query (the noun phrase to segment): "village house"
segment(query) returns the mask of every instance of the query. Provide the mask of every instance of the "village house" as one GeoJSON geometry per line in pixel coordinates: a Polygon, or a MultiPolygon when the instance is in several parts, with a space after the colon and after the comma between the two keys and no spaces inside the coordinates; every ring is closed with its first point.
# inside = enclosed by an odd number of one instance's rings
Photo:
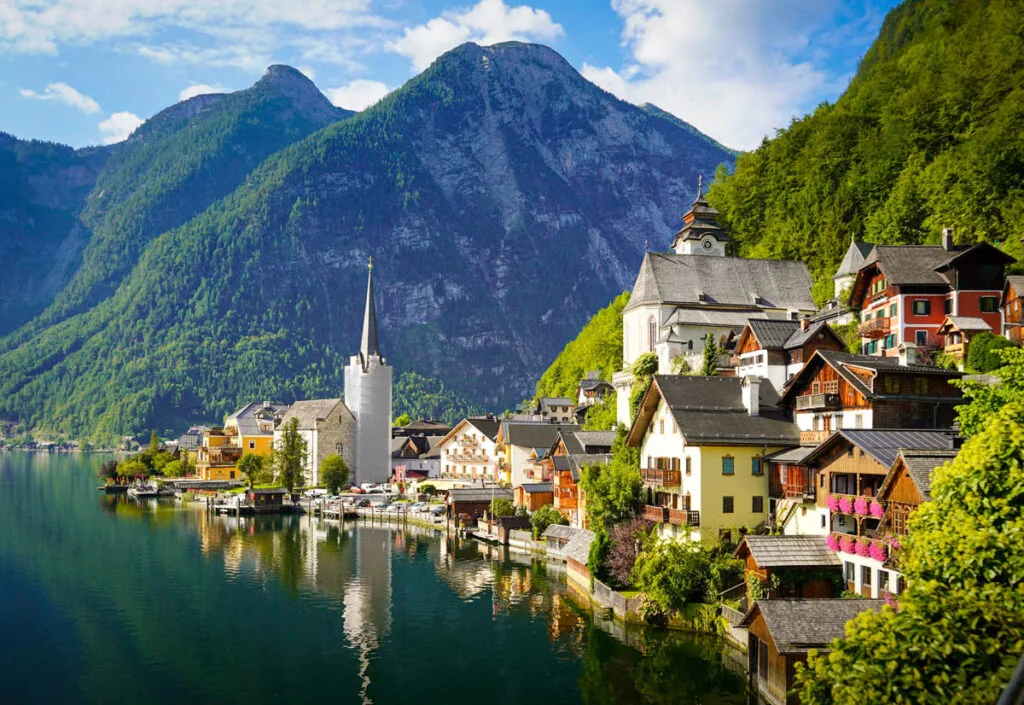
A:
{"type": "Polygon", "coordinates": [[[196,472],[199,479],[220,481],[240,479],[236,464],[243,454],[270,455],[273,449],[274,431],[288,405],[265,401],[250,403],[225,418],[223,430],[212,429],[204,432],[201,446],[197,449],[196,472]]]}
{"type": "Polygon", "coordinates": [[[513,490],[495,487],[488,488],[454,488],[449,491],[446,508],[452,521],[461,521],[468,525],[473,525],[488,512],[492,501],[501,499],[514,500],[513,490]]]}
{"type": "MultiPolygon", "coordinates": [[[[753,535],[749,534],[743,537],[734,552],[735,557],[744,562],[745,576],[756,575],[767,588],[767,599],[790,598],[835,598],[841,590],[836,590],[836,585],[842,582],[842,564],[835,552],[831,550],[823,536],[799,536],[753,535]]],[[[751,597],[748,583],[747,598],[751,597]]]]}
{"type": "Polygon", "coordinates": [[[735,376],[740,377],[755,375],[770,382],[779,394],[816,350],[845,351],[845,345],[828,324],[823,322],[811,323],[809,319],[805,318],[798,321],[769,319],[753,319],[749,321],[735,342],[734,356],[730,361],[735,368],[735,376]]]}
{"type": "Polygon", "coordinates": [[[575,407],[571,399],[564,397],[540,397],[537,403],[537,413],[543,421],[553,423],[573,423],[575,419],[575,407]]]}
{"type": "Polygon", "coordinates": [[[942,341],[942,348],[946,355],[961,363],[965,359],[970,341],[977,335],[981,333],[992,333],[992,328],[985,320],[978,317],[946,316],[936,333],[942,341]]]}
{"type": "Polygon", "coordinates": [[[821,525],[816,503],[816,482],[814,469],[805,464],[804,460],[814,450],[814,446],[801,446],[780,451],[766,457],[769,481],[769,526],[785,535],[811,536],[816,535],[825,536],[828,532],[827,527],[821,525]]]}
{"type": "Polygon", "coordinates": [[[546,422],[518,421],[503,420],[495,440],[499,455],[499,480],[513,487],[517,487],[528,482],[542,481],[543,478],[534,477],[533,462],[552,446],[560,431],[570,431],[579,430],[579,426],[572,424],[558,424],[546,422]]]}
{"type": "MultiPolygon", "coordinates": [[[[797,319],[814,314],[816,309],[811,292],[811,279],[804,262],[753,259],[725,256],[725,245],[730,238],[716,222],[717,212],[706,202],[699,185],[697,199],[683,217],[683,228],[676,234],[671,253],[646,252],[628,302],[623,311],[623,371],[615,374],[611,380],[617,393],[617,421],[627,426],[631,423],[629,399],[634,379],[628,367],[642,354],[653,352],[658,355],[659,371],[668,373],[679,358],[692,369],[699,368],[705,337],[709,332],[716,341],[726,341],[744,328],[751,319],[797,319]]],[[[721,356],[720,365],[728,366],[728,356],[721,356]]]]}
{"type": "MultiPolygon", "coordinates": [[[[826,539],[833,550],[838,552],[843,563],[843,573],[849,590],[867,597],[876,597],[903,592],[902,577],[889,560],[893,545],[887,540],[884,524],[887,509],[881,490],[901,452],[924,453],[927,458],[953,456],[958,442],[952,430],[846,429],[837,432],[805,458],[804,462],[816,469],[817,486],[816,501],[820,525],[830,531],[826,539]]],[[[910,496],[900,484],[900,500],[911,504],[910,496]]]]}
{"type": "Polygon", "coordinates": [[[1004,283],[1004,269],[1015,259],[985,242],[972,246],[954,246],[952,229],[943,229],[941,246],[875,246],[858,273],[851,294],[850,305],[861,310],[861,323],[858,329],[862,339],[862,353],[872,355],[895,356],[901,344],[911,343],[922,349],[935,349],[943,344],[938,332],[946,316],[982,318],[993,331],[1002,331],[1002,316],[999,305],[1004,283]]]}
{"type": "Polygon", "coordinates": [[[439,453],[440,477],[446,479],[476,481],[488,480],[494,482],[499,480],[497,472],[500,458],[496,444],[497,435],[500,429],[501,422],[492,416],[472,417],[461,420],[437,445],[439,453]]]}
{"type": "Polygon", "coordinates": [[[440,476],[440,457],[437,447],[444,435],[401,435],[392,439],[392,479],[397,482],[404,482],[412,480],[420,480],[440,476]]]}
{"type": "Polygon", "coordinates": [[[577,408],[585,408],[603,402],[607,396],[614,392],[613,386],[608,382],[600,379],[600,372],[595,370],[587,372],[584,378],[580,381],[577,392],[577,408]]]}
{"type": "Polygon", "coordinates": [[[773,599],[757,601],[744,618],[742,625],[748,629],[748,671],[753,689],[771,705],[797,705],[800,697],[790,693],[794,687],[796,662],[806,662],[809,651],[828,653],[831,641],[844,636],[846,623],[866,610],[880,611],[885,602],[881,600],[813,599],[773,599]]]}
{"type": "Polygon", "coordinates": [[[780,404],[794,413],[802,444],[817,445],[839,429],[882,428],[949,428],[955,417],[955,406],[962,401],[961,391],[948,382],[961,377],[961,373],[931,366],[915,364],[913,360],[913,344],[909,344],[904,355],[898,359],[821,350],[816,351],[783,392],[780,404]]]}
{"type": "Polygon", "coordinates": [[[550,524],[542,535],[545,542],[546,551],[549,556],[559,559],[564,559],[564,551],[569,542],[580,530],[566,525],[550,524]]]}
{"type": "Polygon", "coordinates": [[[847,324],[858,319],[858,313],[849,307],[849,296],[858,272],[873,247],[871,244],[857,241],[851,237],[851,242],[833,278],[834,288],[833,298],[826,302],[818,312],[811,317],[813,323],[822,322],[838,326],[847,324]]]}
{"type": "Polygon", "coordinates": [[[531,513],[545,505],[553,504],[554,500],[553,495],[553,482],[538,482],[519,485],[514,488],[514,503],[517,507],[521,506],[525,507],[527,511],[531,513]]]}
{"type": "Polygon", "coordinates": [[[1002,335],[1019,347],[1024,341],[1024,290],[1024,276],[1018,275],[1007,276],[1000,298],[1000,309],[1003,314],[1003,322],[1002,335]]]}
{"type": "Polygon", "coordinates": [[[755,528],[768,522],[768,482],[764,457],[783,449],[799,445],[798,427],[775,407],[777,395],[770,383],[762,383],[755,377],[737,378],[655,375],[643,398],[635,420],[627,436],[627,445],[640,449],[641,474],[644,484],[643,517],[655,523],[662,537],[688,536],[694,538],[710,537],[739,528],[755,528]]]}
{"type": "Polygon", "coordinates": [[[559,432],[552,446],[545,455],[544,463],[550,470],[552,481],[553,505],[569,521],[570,525],[579,528],[586,528],[586,496],[579,483],[584,468],[608,465],[612,461],[611,449],[616,433],[609,431],[573,431],[567,430],[559,432]]]}
{"type": "Polygon", "coordinates": [[[310,486],[317,487],[321,485],[320,468],[323,461],[329,455],[336,454],[342,456],[351,474],[356,462],[356,422],[354,416],[340,398],[297,401],[290,406],[283,416],[273,435],[275,445],[281,445],[283,430],[295,418],[299,436],[305,441],[307,454],[304,468],[305,480],[310,486]]]}

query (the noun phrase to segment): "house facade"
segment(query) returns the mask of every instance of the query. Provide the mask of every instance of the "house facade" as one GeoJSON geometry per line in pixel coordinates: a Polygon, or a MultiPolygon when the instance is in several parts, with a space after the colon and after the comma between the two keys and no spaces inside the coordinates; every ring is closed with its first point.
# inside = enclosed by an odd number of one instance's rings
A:
{"type": "Polygon", "coordinates": [[[496,482],[500,480],[498,472],[500,457],[496,443],[500,422],[492,417],[469,417],[461,421],[438,443],[440,478],[469,481],[486,481],[496,482]]]}
{"type": "Polygon", "coordinates": [[[662,537],[685,536],[698,539],[741,528],[751,529],[768,522],[768,483],[766,456],[799,443],[798,427],[772,405],[777,397],[770,384],[751,378],[737,378],[655,375],[628,435],[626,444],[640,449],[641,474],[644,485],[643,517],[655,523],[662,537]]]}
{"type": "Polygon", "coordinates": [[[198,478],[205,480],[227,481],[241,479],[241,475],[237,471],[237,464],[243,454],[254,454],[268,457],[273,449],[274,431],[289,405],[265,401],[248,404],[225,418],[223,430],[208,430],[203,432],[201,444],[197,449],[196,472],[198,478]]]}
{"type": "Polygon", "coordinates": [[[288,408],[274,433],[274,444],[279,445],[282,439],[284,427],[296,418],[298,432],[306,444],[307,455],[304,470],[306,481],[316,488],[321,485],[320,468],[323,461],[328,455],[337,454],[341,456],[350,470],[350,480],[354,479],[352,472],[356,462],[356,424],[354,416],[340,398],[297,401],[288,408]]]}
{"type": "Polygon", "coordinates": [[[537,413],[543,421],[550,423],[570,423],[574,422],[576,409],[572,399],[565,397],[540,397],[538,401],[537,413]]]}
{"type": "Polygon", "coordinates": [[[1003,314],[1003,325],[1002,334],[1018,346],[1024,343],[1024,276],[1018,275],[1007,276],[1000,298],[1000,309],[1003,314]]]}
{"type": "Polygon", "coordinates": [[[599,371],[589,371],[580,382],[577,391],[577,399],[576,403],[577,409],[584,408],[603,402],[606,397],[615,391],[613,387],[609,382],[601,379],[599,371]]]}
{"type": "Polygon", "coordinates": [[[797,321],[774,319],[751,319],[736,340],[734,355],[730,362],[734,367],[736,377],[757,376],[771,383],[780,394],[788,382],[801,370],[804,363],[819,349],[830,351],[845,351],[844,343],[826,322],[812,323],[808,318],[797,321]]]}
{"type": "Polygon", "coordinates": [[[946,316],[937,333],[942,341],[942,348],[946,355],[960,363],[966,358],[968,348],[972,339],[980,333],[992,333],[993,329],[985,320],[978,317],[946,316]]]}
{"type": "Polygon", "coordinates": [[[586,493],[579,484],[581,476],[586,467],[600,468],[611,463],[611,448],[615,436],[615,432],[566,430],[559,432],[552,446],[545,455],[543,465],[550,468],[554,506],[569,522],[572,527],[587,529],[586,512],[586,493]]]}
{"type": "Polygon", "coordinates": [[[535,477],[534,462],[552,446],[560,431],[574,431],[580,429],[576,424],[523,421],[510,421],[506,420],[501,422],[495,441],[500,458],[499,463],[499,479],[514,488],[525,483],[543,481],[545,477],[535,477]]]}
{"type": "Polygon", "coordinates": [[[862,339],[862,353],[871,355],[896,356],[900,344],[911,343],[922,349],[934,349],[943,346],[938,331],[946,316],[976,317],[983,319],[995,332],[1003,329],[999,303],[1003,291],[1005,266],[1016,260],[987,243],[966,247],[954,246],[952,229],[944,229],[941,246],[875,246],[859,271],[853,286],[850,301],[852,306],[861,310],[861,323],[858,329],[862,339]]]}

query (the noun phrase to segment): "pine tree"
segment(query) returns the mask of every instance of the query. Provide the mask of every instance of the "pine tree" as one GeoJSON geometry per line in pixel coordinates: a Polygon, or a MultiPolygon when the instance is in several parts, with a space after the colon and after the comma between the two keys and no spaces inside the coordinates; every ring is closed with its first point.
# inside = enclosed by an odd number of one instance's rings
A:
{"type": "Polygon", "coordinates": [[[719,352],[712,333],[708,332],[705,338],[702,365],[700,371],[700,375],[707,376],[712,376],[717,374],[717,360],[719,352]]]}
{"type": "Polygon", "coordinates": [[[156,433],[155,429],[151,430],[151,434],[149,444],[149,450],[154,454],[159,452],[159,440],[156,433]]]}
{"type": "Polygon", "coordinates": [[[298,419],[293,417],[284,427],[282,437],[273,452],[273,466],[277,475],[278,482],[291,493],[296,486],[301,486],[305,481],[304,470],[308,455],[306,440],[298,433],[298,419]]]}

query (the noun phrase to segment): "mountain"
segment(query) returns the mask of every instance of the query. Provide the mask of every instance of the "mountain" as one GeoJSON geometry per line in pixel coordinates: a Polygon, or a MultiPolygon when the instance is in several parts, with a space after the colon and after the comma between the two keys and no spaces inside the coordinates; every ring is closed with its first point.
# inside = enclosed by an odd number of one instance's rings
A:
{"type": "MultiPolygon", "coordinates": [[[[269,155],[229,192],[219,175],[228,159],[183,160],[194,169],[165,185],[161,175],[119,168],[115,182],[125,204],[157,182],[153,200],[138,196],[139,210],[128,208],[133,228],[111,227],[92,239],[76,276],[47,312],[0,343],[0,415],[39,428],[100,437],[219,415],[244,400],[337,394],[346,358],[357,349],[368,257],[373,255],[383,350],[397,370],[444,382],[444,389],[480,407],[505,408],[527,396],[544,367],[597,308],[631,285],[646,242],[666,247],[692,197],[698,176],[731,159],[731,153],[681,123],[621,101],[588,82],[555,52],[542,46],[510,43],[488,47],[466,44],[440,57],[429,69],[365,112],[331,124],[269,155]],[[171,207],[185,197],[183,184],[204,183],[204,177],[221,188],[189,191],[198,200],[171,207]]],[[[177,166],[194,143],[220,145],[213,125],[199,139],[172,127],[156,154],[177,166]]],[[[133,135],[145,148],[148,134],[164,134],[159,115],[133,135]]],[[[237,112],[221,109],[223,131],[238,134],[237,112]]],[[[230,98],[209,98],[211,113],[230,98]]],[[[183,122],[211,120],[202,110],[183,122]]],[[[98,222],[117,224],[122,217],[107,215],[98,222]]]]}
{"type": "Polygon", "coordinates": [[[753,151],[738,158],[733,172],[720,171],[707,197],[731,231],[735,251],[746,256],[800,259],[806,261],[818,281],[815,292],[820,301],[831,295],[831,276],[852,237],[882,244],[938,244],[942,227],[955,227],[959,243],[993,242],[1022,259],[1020,239],[1024,234],[1024,14],[1015,0],[909,0],[891,11],[844,94],[833,104],[824,104],[753,151]]]}

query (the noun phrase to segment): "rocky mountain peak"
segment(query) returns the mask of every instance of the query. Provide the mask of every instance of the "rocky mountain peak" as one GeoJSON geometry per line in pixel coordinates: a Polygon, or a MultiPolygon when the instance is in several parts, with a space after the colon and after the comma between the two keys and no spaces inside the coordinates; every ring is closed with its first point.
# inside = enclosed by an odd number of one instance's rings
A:
{"type": "Polygon", "coordinates": [[[312,81],[300,71],[290,66],[279,64],[268,66],[263,76],[250,90],[266,90],[290,99],[297,110],[313,118],[330,121],[342,118],[352,114],[351,112],[335,107],[320,91],[312,81]]]}

